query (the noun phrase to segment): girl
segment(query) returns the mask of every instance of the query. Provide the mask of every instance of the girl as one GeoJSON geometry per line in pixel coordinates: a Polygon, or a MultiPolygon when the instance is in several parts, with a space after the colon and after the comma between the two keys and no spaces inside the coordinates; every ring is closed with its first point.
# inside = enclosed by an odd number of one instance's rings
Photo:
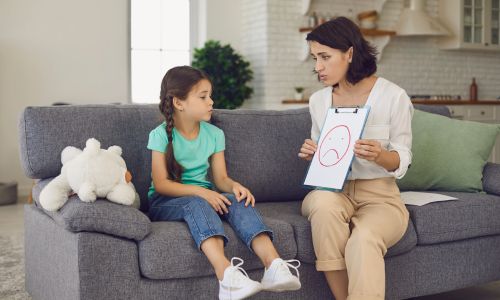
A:
{"type": "Polygon", "coordinates": [[[342,192],[338,193],[318,189],[310,192],[303,201],[301,213],[311,221],[313,244],[317,260],[316,267],[318,271],[323,271],[330,288],[336,299],[385,299],[385,278],[384,259],[387,249],[399,241],[407,229],[409,214],[401,199],[395,180],[404,176],[411,162],[411,122],[413,107],[405,91],[393,83],[376,76],[376,52],[362,36],[356,25],[347,18],[339,17],[316,28],[307,37],[311,54],[316,62],[315,69],[319,80],[327,87],[311,95],[309,107],[312,120],[311,139],[306,139],[300,150],[299,157],[310,161],[317,148],[317,140],[328,109],[335,106],[359,106],[370,105],[371,109],[366,125],[363,139],[356,141],[354,149],[355,156],[350,173],[342,192]]]}
{"type": "Polygon", "coordinates": [[[225,140],[223,131],[209,123],[213,109],[212,90],[211,83],[206,75],[201,71],[188,66],[171,68],[162,79],[159,108],[166,121],[150,132],[148,145],[148,149],[152,150],[152,184],[148,194],[150,205],[149,215],[152,221],[172,221],[185,220],[197,246],[207,257],[214,268],[219,282],[219,299],[242,299],[263,290],[276,291],[298,290],[301,286],[297,269],[300,264],[293,266],[290,261],[285,261],[280,258],[272,242],[273,233],[263,222],[258,212],[254,209],[255,201],[254,197],[248,189],[228,177],[224,158],[225,140]],[[224,247],[228,241],[224,232],[221,218],[227,220],[239,237],[261,260],[266,268],[261,282],[251,280],[241,267],[243,260],[234,256],[230,263],[224,253],[224,247]],[[207,170],[211,166],[215,186],[222,194],[213,190],[213,184],[207,180],[207,170]],[[297,270],[297,277],[290,272],[289,266],[297,270]],[[240,261],[235,266],[234,261],[240,261]]]}

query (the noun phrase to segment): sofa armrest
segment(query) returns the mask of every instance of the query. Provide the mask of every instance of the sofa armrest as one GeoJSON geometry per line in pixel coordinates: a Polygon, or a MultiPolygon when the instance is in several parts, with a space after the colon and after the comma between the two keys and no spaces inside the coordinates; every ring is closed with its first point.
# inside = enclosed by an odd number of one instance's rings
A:
{"type": "Polygon", "coordinates": [[[500,196],[500,164],[492,163],[488,162],[484,168],[483,171],[483,190],[489,194],[493,194],[498,195],[500,196]]]}
{"type": "Polygon", "coordinates": [[[87,203],[80,200],[77,195],[71,196],[65,204],[60,210],[53,212],[44,210],[39,203],[39,196],[41,191],[53,178],[38,181],[33,189],[33,197],[36,205],[59,225],[71,232],[96,232],[103,233],[134,240],[139,241],[145,238],[151,231],[151,222],[147,216],[139,210],[130,206],[126,206],[118,204],[102,199],[98,199],[93,203],[87,203]]]}

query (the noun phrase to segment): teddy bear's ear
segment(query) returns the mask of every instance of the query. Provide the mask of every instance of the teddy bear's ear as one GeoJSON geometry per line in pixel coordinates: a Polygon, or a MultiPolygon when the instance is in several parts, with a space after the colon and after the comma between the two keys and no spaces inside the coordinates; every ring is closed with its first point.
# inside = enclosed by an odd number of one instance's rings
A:
{"type": "Polygon", "coordinates": [[[83,151],[85,152],[83,153],[94,155],[98,154],[101,146],[100,142],[94,138],[91,138],[86,141],[86,146],[83,151]]]}
{"type": "Polygon", "coordinates": [[[119,146],[113,145],[115,146],[110,146],[107,150],[118,155],[119,156],[123,155],[122,154],[122,148],[119,146]]]}
{"type": "Polygon", "coordinates": [[[61,161],[63,165],[67,162],[71,160],[77,156],[82,153],[82,150],[72,146],[67,146],[69,147],[64,148],[61,154],[61,161]]]}

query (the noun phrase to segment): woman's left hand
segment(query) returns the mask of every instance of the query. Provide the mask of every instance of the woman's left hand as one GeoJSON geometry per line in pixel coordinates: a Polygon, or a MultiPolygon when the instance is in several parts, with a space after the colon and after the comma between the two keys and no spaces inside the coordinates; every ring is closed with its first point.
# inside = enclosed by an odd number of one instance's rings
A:
{"type": "Polygon", "coordinates": [[[378,164],[383,154],[384,150],[379,142],[375,140],[365,140],[361,139],[356,141],[354,148],[354,152],[356,157],[368,160],[373,161],[378,164]]]}
{"type": "Polygon", "coordinates": [[[244,199],[246,198],[245,205],[247,207],[250,203],[254,208],[255,204],[255,198],[247,188],[243,186],[239,183],[235,182],[233,185],[232,190],[235,196],[236,196],[236,200],[239,202],[244,199]]]}

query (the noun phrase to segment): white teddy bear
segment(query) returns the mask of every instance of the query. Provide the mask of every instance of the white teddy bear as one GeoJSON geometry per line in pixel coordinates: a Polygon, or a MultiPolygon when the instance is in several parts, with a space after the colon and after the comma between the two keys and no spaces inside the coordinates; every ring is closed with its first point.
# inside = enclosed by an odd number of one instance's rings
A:
{"type": "Polygon", "coordinates": [[[140,206],[139,197],[132,183],[130,174],[127,170],[125,162],[121,156],[123,150],[118,146],[112,146],[107,149],[102,149],[99,141],[93,138],[86,140],[86,146],[83,150],[70,146],[65,148],[61,154],[62,167],[61,174],[52,180],[42,191],[40,195],[40,203],[44,209],[51,211],[55,211],[61,208],[68,199],[70,192],[74,191],[82,201],[92,203],[98,198],[96,197],[105,198],[113,202],[125,205],[132,205],[137,208],[140,206]]]}

